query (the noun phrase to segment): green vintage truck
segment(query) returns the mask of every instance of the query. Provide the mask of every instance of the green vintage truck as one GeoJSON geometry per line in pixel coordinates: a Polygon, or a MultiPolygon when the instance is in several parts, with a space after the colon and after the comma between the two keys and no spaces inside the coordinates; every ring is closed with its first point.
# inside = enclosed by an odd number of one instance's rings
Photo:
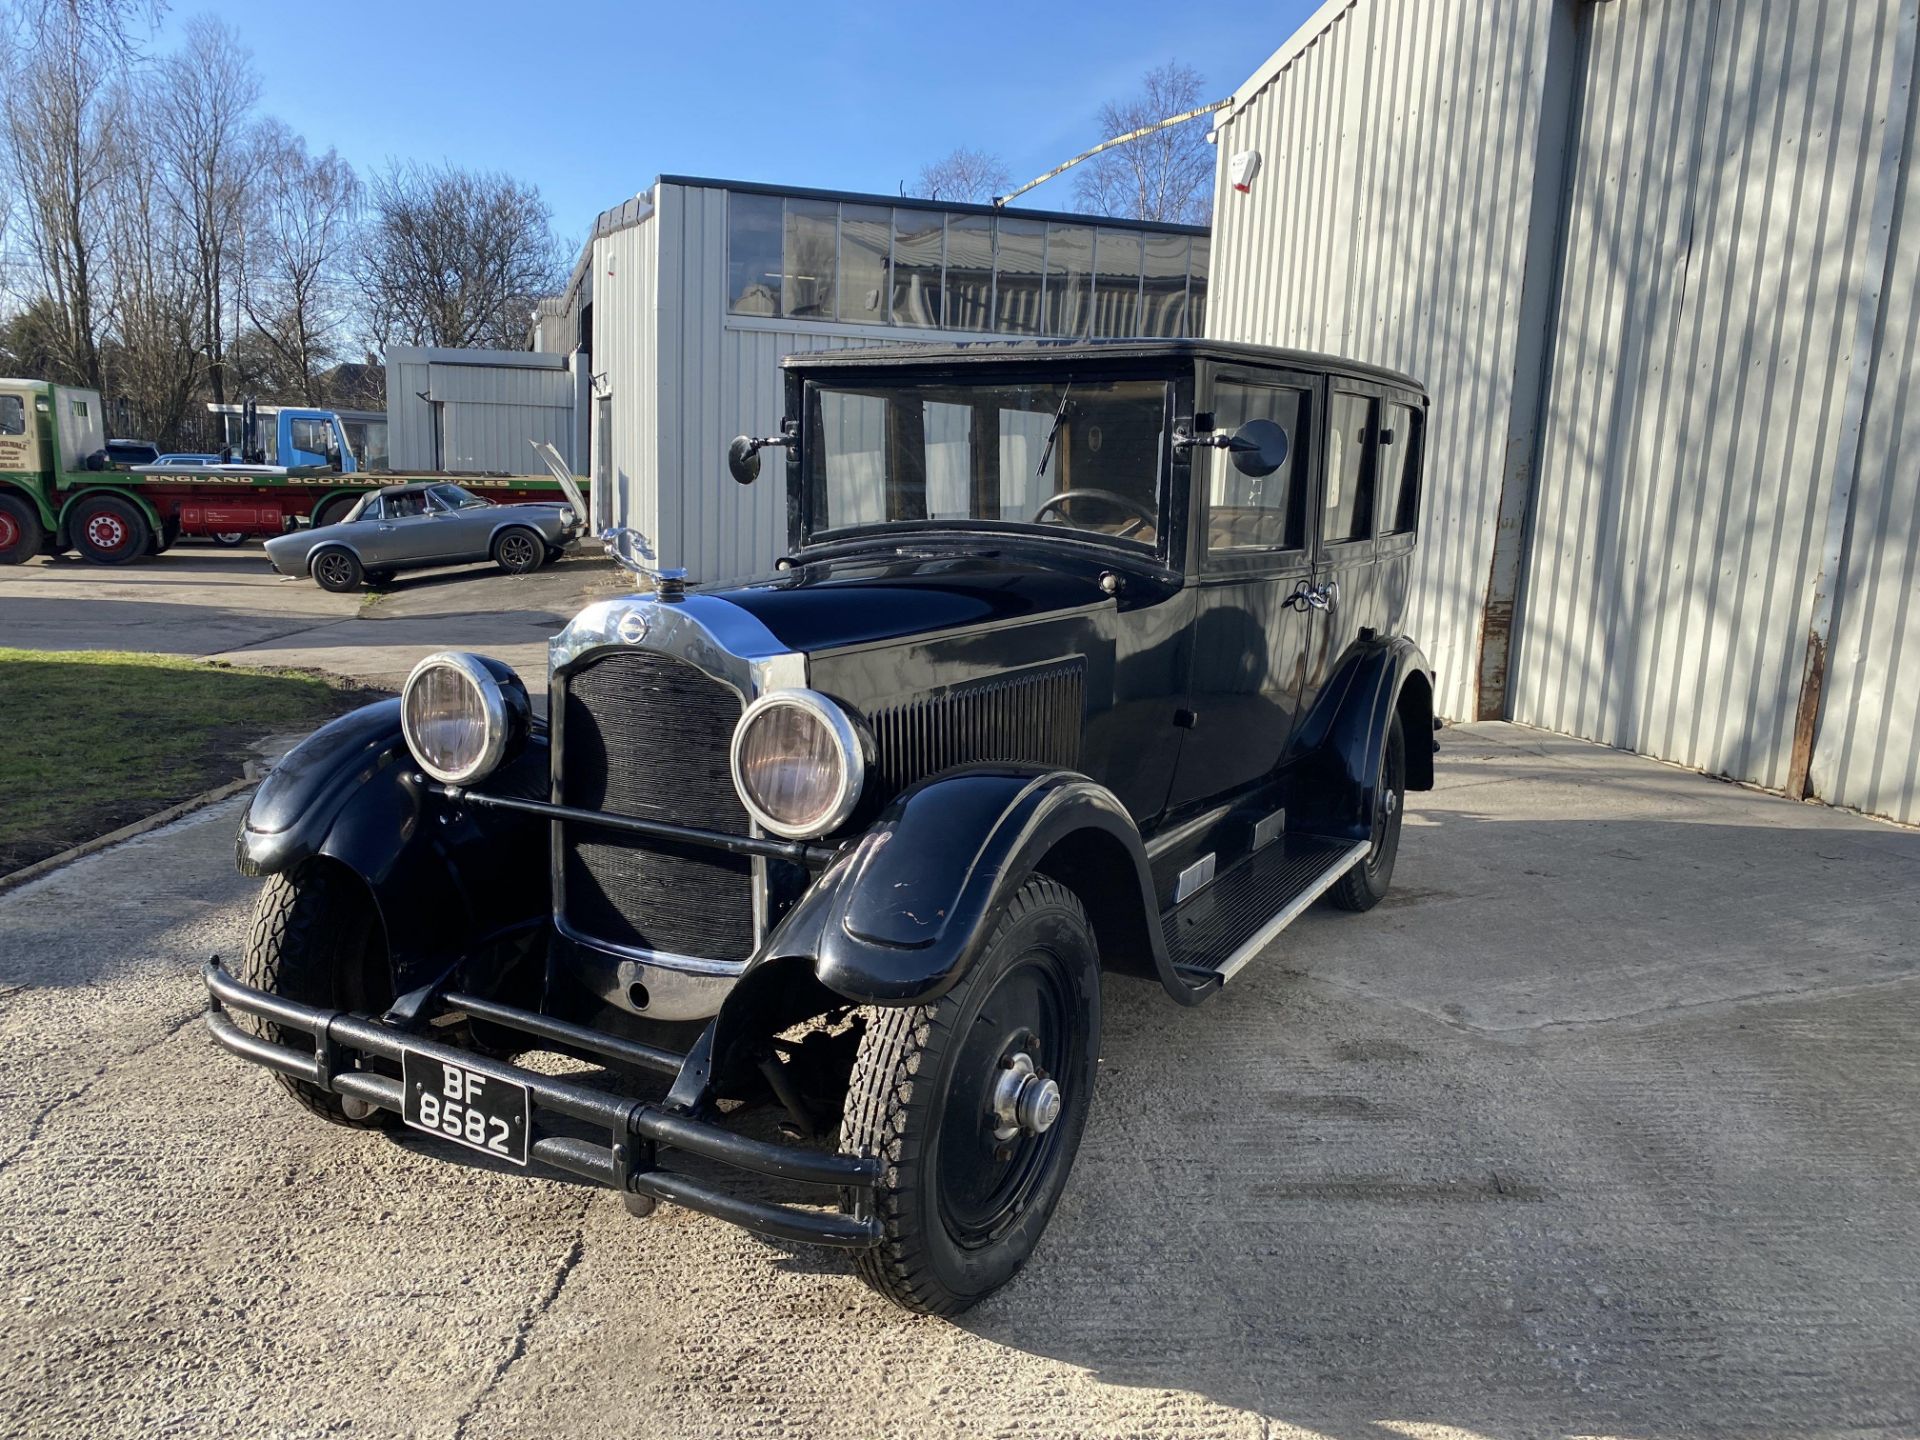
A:
{"type": "Polygon", "coordinates": [[[0,378],[0,564],[19,564],[39,554],[76,552],[89,562],[113,565],[164,552],[183,535],[271,537],[302,525],[325,525],[343,518],[360,495],[373,487],[445,479],[499,502],[566,502],[556,475],[363,471],[337,415],[327,410],[280,410],[275,454],[286,463],[268,464],[249,439],[236,460],[193,464],[115,465],[108,456],[103,403],[99,391],[36,380],[0,378]]]}

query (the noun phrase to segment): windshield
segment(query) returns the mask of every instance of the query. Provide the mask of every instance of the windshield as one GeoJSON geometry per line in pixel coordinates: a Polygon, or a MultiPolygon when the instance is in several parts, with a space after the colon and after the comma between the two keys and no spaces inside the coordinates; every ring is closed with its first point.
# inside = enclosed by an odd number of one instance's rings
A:
{"type": "Polygon", "coordinates": [[[438,502],[450,509],[462,509],[486,506],[489,502],[454,484],[439,484],[431,488],[431,493],[438,502]]]}
{"type": "Polygon", "coordinates": [[[807,387],[808,537],[856,527],[898,522],[996,522],[1065,527],[1152,548],[1162,529],[1159,486],[1167,387],[1165,381],[1062,377],[1049,381],[807,387]]]}

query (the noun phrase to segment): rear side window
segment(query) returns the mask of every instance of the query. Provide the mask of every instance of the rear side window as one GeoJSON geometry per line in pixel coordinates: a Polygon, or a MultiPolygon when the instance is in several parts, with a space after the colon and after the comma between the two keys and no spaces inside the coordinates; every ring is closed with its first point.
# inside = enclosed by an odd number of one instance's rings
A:
{"type": "Polygon", "coordinates": [[[10,394],[0,395],[0,435],[23,435],[25,431],[25,407],[21,396],[10,394]]]}
{"type": "Polygon", "coordinates": [[[1383,425],[1379,440],[1379,458],[1381,510],[1380,534],[1407,534],[1417,528],[1423,451],[1423,415],[1412,407],[1398,402],[1385,405],[1383,425]]]}
{"type": "Polygon", "coordinates": [[[1248,476],[1233,465],[1226,450],[1208,450],[1208,490],[1207,547],[1209,554],[1302,548],[1305,538],[1307,455],[1311,394],[1305,390],[1223,377],[1214,385],[1213,422],[1216,432],[1232,432],[1250,420],[1263,419],[1277,423],[1289,438],[1286,461],[1270,476],[1248,476]]]}
{"type": "Polygon", "coordinates": [[[1323,543],[1334,544],[1370,539],[1372,535],[1376,479],[1377,402],[1370,397],[1336,393],[1331,402],[1325,497],[1322,516],[1323,543]]]}

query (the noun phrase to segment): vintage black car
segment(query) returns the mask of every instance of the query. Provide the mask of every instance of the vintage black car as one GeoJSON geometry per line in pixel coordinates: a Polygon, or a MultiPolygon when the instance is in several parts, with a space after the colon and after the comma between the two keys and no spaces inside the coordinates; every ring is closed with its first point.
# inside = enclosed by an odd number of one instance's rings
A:
{"type": "MultiPolygon", "coordinates": [[[[285,759],[254,797],[237,844],[242,871],[267,877],[242,965],[207,965],[215,1036],[280,1075],[302,1106],[344,1126],[414,1125],[516,1166],[536,1160],[617,1188],[637,1214],[666,1199],[776,1237],[853,1248],[862,1277],[905,1308],[951,1314],[1005,1283],[1031,1254],[1060,1195],[1089,1115],[1101,1038],[1103,971],[1140,977],[1186,1007],[1211,998],[1317,897],[1365,911],[1386,893],[1401,839],[1403,792],[1432,785],[1432,673],[1402,629],[1414,547],[1428,401],[1411,378],[1323,357],[1216,342],[840,351],[785,361],[787,419],[776,434],[734,442],[734,478],[753,481],[768,447],[784,452],[792,546],[774,574],[706,589],[659,570],[651,592],[592,604],[552,641],[549,719],[536,719],[521,681],[498,660],[447,652],[420,664],[401,696],[330,723],[285,759]],[[538,1049],[600,1067],[560,1075],[512,1063],[538,1049]]],[[[647,568],[643,536],[608,534],[630,567],[647,568]]]]}

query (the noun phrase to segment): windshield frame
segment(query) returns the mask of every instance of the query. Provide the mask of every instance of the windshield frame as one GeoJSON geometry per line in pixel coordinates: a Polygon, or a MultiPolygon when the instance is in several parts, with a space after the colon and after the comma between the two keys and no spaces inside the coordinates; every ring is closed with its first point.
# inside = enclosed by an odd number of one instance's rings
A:
{"type": "MultiPolygon", "coordinates": [[[[837,369],[829,375],[807,375],[789,392],[799,418],[800,440],[790,478],[790,501],[798,553],[870,540],[923,540],[940,535],[989,536],[1082,547],[1169,567],[1177,561],[1184,543],[1175,486],[1171,432],[1184,388],[1190,396],[1191,369],[1136,361],[1128,365],[1039,363],[949,365],[923,368],[894,365],[873,370],[837,369]],[[990,388],[1030,384],[1061,388],[1129,381],[1160,385],[1162,410],[1155,466],[1156,538],[1150,543],[1087,527],[1019,519],[952,518],[872,521],[824,528],[815,527],[823,480],[817,468],[821,458],[813,428],[819,391],[990,388]]],[[[1050,457],[1048,474],[1057,474],[1061,460],[1057,452],[1050,457]]]]}

